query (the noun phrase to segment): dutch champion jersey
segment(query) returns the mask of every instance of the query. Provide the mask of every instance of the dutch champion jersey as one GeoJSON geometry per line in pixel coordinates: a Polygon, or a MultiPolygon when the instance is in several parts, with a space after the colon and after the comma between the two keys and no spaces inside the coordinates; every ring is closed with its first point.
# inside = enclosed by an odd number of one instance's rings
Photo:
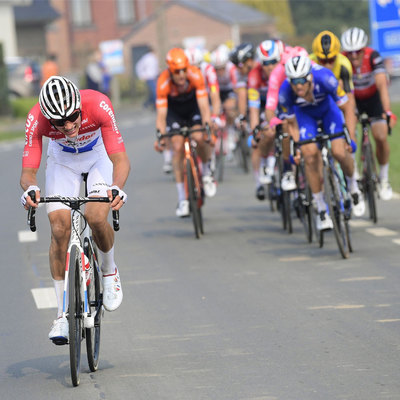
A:
{"type": "Polygon", "coordinates": [[[47,136],[50,140],[49,146],[50,146],[66,153],[77,154],[92,150],[94,146],[104,144],[107,154],[111,154],[125,151],[124,143],[116,122],[115,114],[110,99],[102,93],[92,90],[81,90],[81,108],[82,112],[81,121],[81,126],[76,141],[72,142],[67,140],[66,136],[51,125],[50,121],[43,116],[38,103],[31,109],[26,120],[25,131],[25,144],[22,162],[24,168],[39,168],[42,154],[42,138],[47,136]]]}

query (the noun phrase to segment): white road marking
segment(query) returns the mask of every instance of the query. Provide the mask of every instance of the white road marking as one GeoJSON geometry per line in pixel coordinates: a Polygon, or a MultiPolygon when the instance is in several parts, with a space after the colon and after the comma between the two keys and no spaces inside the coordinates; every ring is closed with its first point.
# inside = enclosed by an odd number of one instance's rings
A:
{"type": "Polygon", "coordinates": [[[400,245],[400,239],[392,239],[392,242],[398,245],[400,245]]]}
{"type": "Polygon", "coordinates": [[[376,320],[376,322],[384,323],[395,322],[400,322],[400,319],[384,319],[382,320],[376,320]]]}
{"type": "Polygon", "coordinates": [[[293,262],[302,261],[306,261],[311,259],[311,257],[307,256],[295,256],[293,257],[287,257],[279,258],[279,261],[286,262],[293,262]]]}
{"type": "Polygon", "coordinates": [[[37,232],[33,232],[29,230],[24,230],[26,231],[19,231],[18,234],[18,239],[20,243],[29,242],[34,242],[38,240],[38,237],[37,232]]]}
{"type": "Polygon", "coordinates": [[[364,227],[371,226],[372,224],[372,222],[366,220],[358,219],[353,219],[355,220],[350,220],[350,226],[353,227],[364,227]]]}
{"type": "Polygon", "coordinates": [[[357,309],[363,308],[366,306],[364,305],[353,305],[345,304],[342,304],[338,305],[332,305],[322,306],[308,307],[309,310],[314,310],[333,309],[338,310],[357,309]]]}
{"type": "Polygon", "coordinates": [[[31,289],[31,291],[37,307],[39,309],[53,308],[57,308],[57,301],[54,287],[49,287],[51,288],[37,288],[31,289]]]}
{"type": "Polygon", "coordinates": [[[373,228],[366,229],[367,232],[373,235],[378,237],[393,236],[398,235],[398,232],[385,228],[381,227],[373,228]]]}
{"type": "Polygon", "coordinates": [[[341,282],[350,282],[365,281],[382,280],[386,278],[382,276],[371,276],[369,277],[359,277],[345,278],[338,280],[341,282]]]}

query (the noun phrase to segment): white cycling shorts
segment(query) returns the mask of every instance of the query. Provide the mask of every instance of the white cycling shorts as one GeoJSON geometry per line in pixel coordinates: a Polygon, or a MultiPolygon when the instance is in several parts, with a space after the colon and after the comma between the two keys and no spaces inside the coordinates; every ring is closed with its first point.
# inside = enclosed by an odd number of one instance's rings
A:
{"type": "MultiPolygon", "coordinates": [[[[59,150],[59,145],[51,142],[49,144],[46,171],[46,196],[54,196],[56,195],[73,197],[83,195],[82,187],[83,178],[81,173],[88,173],[87,186],[89,196],[107,196],[107,191],[112,183],[112,179],[113,165],[109,158],[103,145],[96,145],[92,150],[82,153],[68,153],[59,150]]],[[[47,213],[61,209],[69,209],[69,207],[61,203],[47,203],[46,206],[47,213]]]]}

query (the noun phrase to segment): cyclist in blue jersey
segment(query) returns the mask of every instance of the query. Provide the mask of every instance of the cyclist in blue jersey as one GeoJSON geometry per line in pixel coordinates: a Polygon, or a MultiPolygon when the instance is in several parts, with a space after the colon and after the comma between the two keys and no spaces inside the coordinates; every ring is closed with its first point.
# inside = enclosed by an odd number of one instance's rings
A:
{"type": "MultiPolygon", "coordinates": [[[[286,111],[288,123],[292,125],[298,124],[300,140],[310,139],[317,135],[318,123],[322,123],[323,131],[328,134],[344,132],[344,119],[342,111],[346,112],[350,104],[345,93],[338,84],[337,80],[330,70],[313,63],[307,56],[298,56],[289,59],[285,65],[285,71],[288,79],[282,84],[279,94],[279,104],[286,111]]],[[[327,208],[322,192],[321,156],[316,144],[302,145],[302,153],[305,159],[306,173],[318,212],[317,221],[317,229],[322,230],[331,229],[333,225],[331,218],[326,212],[327,208]]],[[[347,178],[348,187],[353,199],[353,211],[356,216],[362,216],[365,211],[365,204],[356,179],[353,159],[344,138],[339,137],[331,141],[333,155],[340,165],[347,178]]],[[[352,141],[352,148],[356,147],[352,141]]]]}

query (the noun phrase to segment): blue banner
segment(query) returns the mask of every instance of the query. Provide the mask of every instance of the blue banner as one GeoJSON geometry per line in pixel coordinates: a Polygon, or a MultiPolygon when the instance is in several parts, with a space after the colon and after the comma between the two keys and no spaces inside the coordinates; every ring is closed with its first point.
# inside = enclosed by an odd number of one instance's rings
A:
{"type": "Polygon", "coordinates": [[[369,0],[370,23],[372,39],[372,47],[380,52],[383,57],[387,57],[395,55],[400,55],[400,0],[369,0]]]}

